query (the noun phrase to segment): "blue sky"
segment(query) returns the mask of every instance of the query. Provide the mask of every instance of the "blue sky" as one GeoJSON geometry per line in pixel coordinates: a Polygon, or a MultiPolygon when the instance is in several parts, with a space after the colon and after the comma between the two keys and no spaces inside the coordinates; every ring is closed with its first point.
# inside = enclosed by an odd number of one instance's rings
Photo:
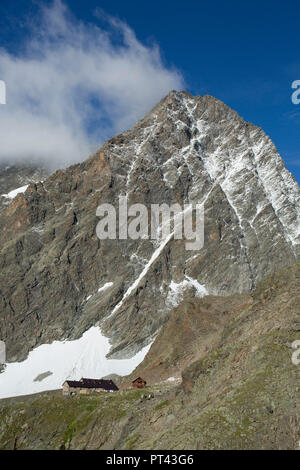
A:
{"type": "MultiPolygon", "coordinates": [[[[73,0],[66,2],[75,18],[85,23],[96,24],[104,30],[111,27],[106,24],[100,11],[95,17],[95,10],[100,8],[107,14],[127,24],[134,32],[139,43],[151,51],[155,49],[155,45],[159,45],[165,83],[161,88],[161,94],[169,83],[180,83],[193,94],[211,94],[236,110],[247,120],[262,127],[275,143],[287,166],[300,183],[300,105],[294,105],[291,100],[292,90],[291,85],[294,80],[300,80],[299,34],[300,28],[300,3],[295,1],[260,2],[222,1],[206,2],[198,1],[162,1],[153,0],[147,4],[134,0],[128,2],[116,1],[73,0]],[[181,79],[165,77],[165,71],[175,70],[181,75],[181,79]]],[[[9,55],[22,54],[22,47],[31,34],[30,19],[35,17],[39,3],[28,0],[14,0],[14,2],[0,2],[0,45],[9,55]]],[[[136,105],[137,115],[143,109],[140,103],[136,105]]],[[[106,133],[112,132],[114,128],[109,126],[106,133]]],[[[149,101],[156,99],[154,93],[149,101]]],[[[123,120],[121,126],[127,124],[123,120]]],[[[113,41],[118,42],[118,36],[113,41]]]]}

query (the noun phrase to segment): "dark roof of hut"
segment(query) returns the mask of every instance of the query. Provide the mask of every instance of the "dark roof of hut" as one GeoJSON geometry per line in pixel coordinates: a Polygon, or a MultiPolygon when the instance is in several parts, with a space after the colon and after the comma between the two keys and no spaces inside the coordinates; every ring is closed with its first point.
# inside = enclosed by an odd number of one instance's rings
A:
{"type": "Polygon", "coordinates": [[[111,390],[116,391],[120,390],[118,388],[112,380],[98,379],[81,378],[80,381],[73,381],[67,380],[66,382],[70,387],[75,388],[86,388],[91,389],[89,388],[99,389],[99,388],[110,391],[111,390]]]}

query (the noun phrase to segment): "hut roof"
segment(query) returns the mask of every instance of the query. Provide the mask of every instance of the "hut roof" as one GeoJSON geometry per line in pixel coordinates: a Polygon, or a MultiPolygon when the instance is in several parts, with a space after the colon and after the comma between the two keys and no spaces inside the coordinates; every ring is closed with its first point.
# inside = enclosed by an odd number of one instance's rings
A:
{"type": "Polygon", "coordinates": [[[88,389],[92,388],[97,389],[101,388],[105,390],[111,390],[116,391],[120,390],[118,388],[112,380],[98,379],[81,378],[80,381],[73,381],[67,380],[66,382],[70,387],[75,388],[88,388],[88,389]]]}
{"type": "Polygon", "coordinates": [[[133,383],[138,382],[142,382],[146,383],[146,382],[143,378],[139,377],[135,379],[131,382],[133,383]]]}

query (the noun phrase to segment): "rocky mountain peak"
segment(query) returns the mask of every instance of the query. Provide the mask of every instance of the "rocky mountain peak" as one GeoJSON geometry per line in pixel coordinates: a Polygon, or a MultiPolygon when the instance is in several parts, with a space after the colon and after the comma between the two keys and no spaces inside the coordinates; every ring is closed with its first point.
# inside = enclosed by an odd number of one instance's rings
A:
{"type": "Polygon", "coordinates": [[[211,96],[195,97],[186,92],[173,91],[129,130],[107,141],[97,153],[84,162],[53,174],[43,182],[33,184],[7,207],[1,219],[0,283],[1,335],[8,343],[9,360],[22,360],[33,347],[56,340],[79,338],[88,328],[98,324],[111,343],[110,357],[130,357],[151,341],[179,303],[187,296],[201,297],[206,293],[217,295],[250,292],[258,282],[277,269],[291,263],[300,255],[300,189],[287,170],[272,141],[261,129],[245,122],[236,112],[211,96]],[[101,202],[118,206],[119,195],[127,197],[128,204],[141,203],[150,208],[151,204],[194,203],[205,204],[205,241],[203,249],[191,252],[185,249],[185,240],[177,240],[171,237],[167,240],[99,240],[95,232],[97,223],[96,208],[101,202]]]}

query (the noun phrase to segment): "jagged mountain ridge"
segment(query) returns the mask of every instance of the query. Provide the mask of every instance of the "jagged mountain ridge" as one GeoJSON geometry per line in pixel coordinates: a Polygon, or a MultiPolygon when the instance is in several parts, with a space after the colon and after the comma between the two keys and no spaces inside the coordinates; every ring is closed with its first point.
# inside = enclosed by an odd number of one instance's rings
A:
{"type": "Polygon", "coordinates": [[[45,179],[50,175],[50,171],[45,168],[42,168],[39,164],[29,163],[26,165],[12,164],[8,161],[0,163],[0,212],[5,209],[10,201],[6,196],[11,191],[17,188],[22,187],[45,179]]]}
{"type": "Polygon", "coordinates": [[[10,204],[1,218],[0,252],[1,274],[0,308],[3,313],[0,323],[0,335],[6,340],[9,360],[21,360],[35,346],[58,339],[77,338],[90,327],[98,323],[112,343],[111,357],[128,357],[147,344],[171,314],[175,303],[190,295],[201,295],[201,285],[211,294],[222,295],[253,290],[257,282],[280,267],[290,264],[299,256],[300,189],[285,167],[274,145],[261,129],[245,122],[238,114],[213,97],[194,97],[185,92],[172,92],[130,130],[111,139],[93,156],[83,163],[55,173],[42,183],[32,184],[24,194],[19,194],[10,204]],[[205,246],[200,252],[186,252],[184,241],[171,239],[166,243],[157,244],[149,240],[98,240],[95,231],[97,222],[96,209],[102,201],[117,205],[119,195],[127,195],[129,205],[137,202],[149,205],[155,203],[205,203],[205,246]]]}

